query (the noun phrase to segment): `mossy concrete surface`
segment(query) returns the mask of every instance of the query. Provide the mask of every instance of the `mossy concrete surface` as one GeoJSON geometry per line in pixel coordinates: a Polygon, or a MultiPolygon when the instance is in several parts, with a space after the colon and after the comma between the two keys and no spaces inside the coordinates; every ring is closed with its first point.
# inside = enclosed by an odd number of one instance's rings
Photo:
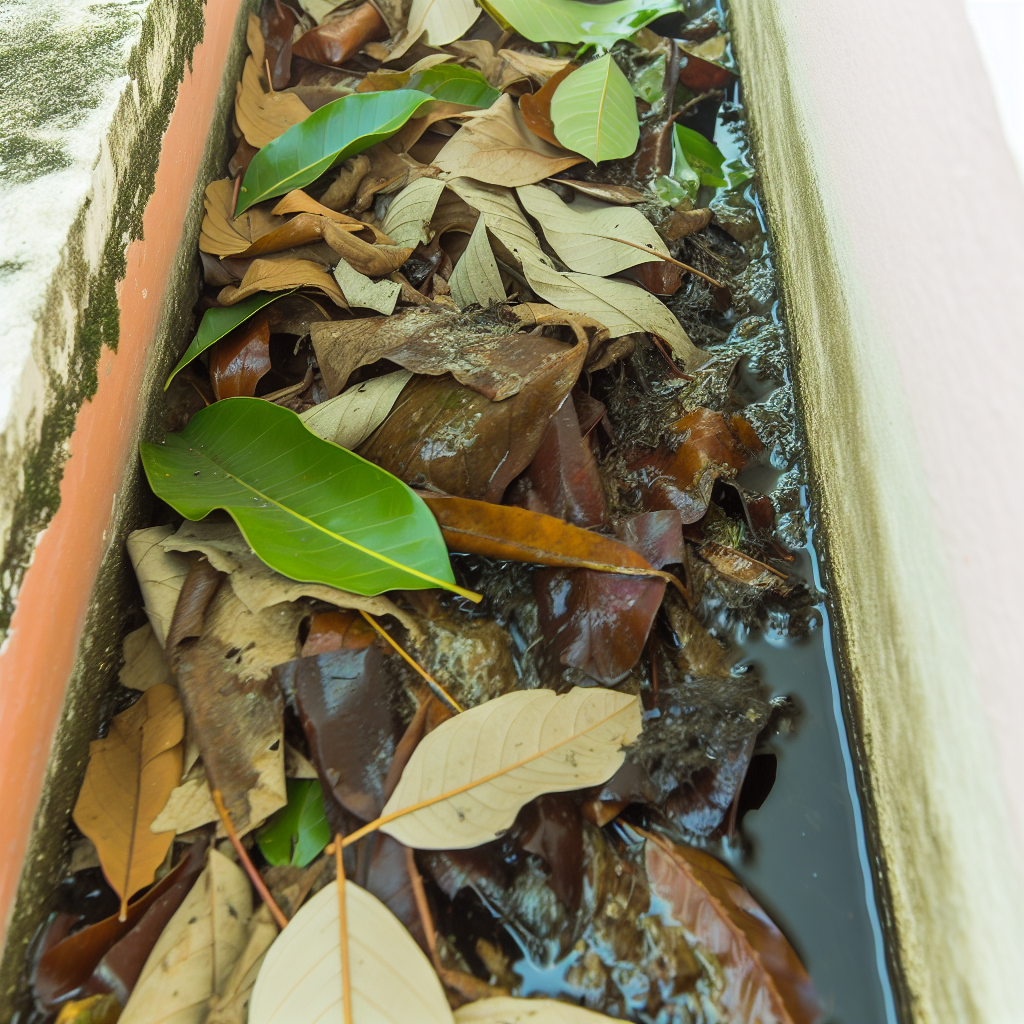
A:
{"type": "Polygon", "coordinates": [[[1013,302],[990,282],[1020,278],[1021,202],[1006,148],[998,136],[983,76],[960,5],[950,0],[932,3],[823,5],[817,0],[732,0],[733,27],[794,347],[795,373],[841,646],[850,727],[873,843],[876,886],[884,909],[901,1019],[922,1024],[1020,1024],[1024,926],[1018,820],[1012,810],[1021,782],[1004,768],[1020,749],[1019,666],[1014,629],[993,630],[983,643],[967,625],[981,618],[1012,623],[1019,608],[1019,571],[1008,590],[999,577],[1017,557],[995,525],[1005,510],[996,488],[1017,487],[998,467],[1020,458],[1019,427],[989,423],[998,392],[1019,404],[1021,367],[1013,302]],[[1018,226],[1001,230],[981,211],[947,212],[981,166],[994,209],[1018,226]],[[1001,661],[1014,685],[1000,689],[1000,675],[980,667],[1001,661]]]}
{"type": "MultiPolygon", "coordinates": [[[[0,13],[0,191],[6,206],[0,222],[0,297],[4,310],[0,348],[0,534],[3,543],[0,582],[0,635],[9,622],[38,540],[60,506],[61,482],[78,413],[97,392],[101,352],[116,349],[120,333],[118,287],[125,287],[126,251],[143,236],[143,214],[152,195],[163,137],[196,48],[204,38],[206,6],[202,0],[120,0],[111,3],[7,2],[0,13]]],[[[124,552],[124,537],[150,517],[153,507],[136,458],[130,459],[107,522],[81,524],[82,532],[101,531],[105,552],[92,588],[71,677],[51,680],[65,695],[13,907],[1,907],[6,926],[0,976],[0,1021],[25,1005],[24,955],[67,866],[66,830],[92,740],[111,707],[126,619],[138,595],[124,552]]],[[[197,120],[199,160],[184,223],[173,224],[171,270],[145,365],[138,421],[125,409],[133,449],[139,436],[161,438],[161,385],[195,327],[192,312],[200,280],[196,249],[205,185],[221,172],[227,151],[234,86],[243,59],[245,18],[253,3],[242,2],[226,66],[220,55],[215,72],[220,85],[212,126],[197,120]]],[[[211,0],[210,6],[234,16],[238,0],[211,0]]],[[[0,687],[24,686],[25,680],[1,678],[0,687]]],[[[0,715],[0,737],[13,726],[0,715]]],[[[75,627],[56,621],[54,631],[75,627]]]]}

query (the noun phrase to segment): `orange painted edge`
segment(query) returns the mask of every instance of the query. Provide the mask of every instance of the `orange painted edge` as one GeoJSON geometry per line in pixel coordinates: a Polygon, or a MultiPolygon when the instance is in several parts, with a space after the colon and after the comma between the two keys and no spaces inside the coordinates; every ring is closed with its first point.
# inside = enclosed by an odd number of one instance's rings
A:
{"type": "Polygon", "coordinates": [[[108,530],[129,461],[137,457],[136,444],[144,375],[195,181],[213,118],[241,0],[206,0],[204,37],[185,72],[163,141],[154,190],[144,213],[143,238],[128,246],[126,278],[119,284],[120,338],[116,354],[104,349],[98,364],[98,393],[79,410],[62,483],[60,507],[40,539],[21,587],[6,646],[0,656],[0,733],[4,744],[0,766],[0,804],[5,816],[0,838],[0,945],[10,920],[22,866],[52,744],[99,567],[107,547],[108,530]]]}

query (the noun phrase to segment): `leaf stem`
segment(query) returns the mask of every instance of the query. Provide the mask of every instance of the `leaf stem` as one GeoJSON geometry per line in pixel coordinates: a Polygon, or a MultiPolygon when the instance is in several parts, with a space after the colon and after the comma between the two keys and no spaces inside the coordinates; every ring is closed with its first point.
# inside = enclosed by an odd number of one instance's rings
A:
{"type": "Polygon", "coordinates": [[[701,271],[687,264],[681,262],[668,255],[661,253],[654,249],[619,238],[608,236],[595,235],[591,237],[605,237],[612,241],[632,247],[656,257],[661,260],[671,263],[703,279],[715,287],[722,288],[727,287],[720,282],[701,271]]]}
{"type": "Polygon", "coordinates": [[[380,625],[371,615],[364,610],[360,610],[362,616],[383,639],[416,671],[424,678],[433,693],[444,703],[456,713],[460,713],[464,710],[431,675],[410,656],[380,625]]]}
{"type": "Polygon", "coordinates": [[[221,790],[213,789],[211,795],[216,808],[221,818],[229,838],[240,859],[242,865],[260,896],[267,905],[276,922],[282,930],[288,925],[288,919],[283,913],[266,886],[242,844],[235,829],[223,800],[221,790]]]}
{"type": "Polygon", "coordinates": [[[346,891],[346,879],[343,858],[343,846],[341,833],[337,833],[333,842],[327,848],[328,853],[334,853],[336,863],[338,899],[342,992],[343,1024],[352,1024],[351,978],[347,922],[346,891]]]}

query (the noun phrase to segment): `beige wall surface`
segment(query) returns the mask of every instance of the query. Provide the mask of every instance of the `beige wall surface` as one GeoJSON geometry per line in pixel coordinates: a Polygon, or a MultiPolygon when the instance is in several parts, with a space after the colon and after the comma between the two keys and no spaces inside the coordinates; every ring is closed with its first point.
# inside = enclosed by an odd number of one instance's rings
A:
{"type": "Polygon", "coordinates": [[[1024,1014],[1017,983],[1024,961],[1024,691],[1020,653],[1024,551],[1016,528],[1024,501],[1024,334],[1015,300],[1024,282],[1024,194],[1001,129],[984,69],[960,0],[864,0],[854,5],[805,0],[732,0],[735,35],[783,280],[819,510],[822,515],[853,704],[860,720],[855,739],[866,764],[883,888],[896,925],[909,1004],[916,1020],[945,1024],[1020,1024],[1024,1014]]]}

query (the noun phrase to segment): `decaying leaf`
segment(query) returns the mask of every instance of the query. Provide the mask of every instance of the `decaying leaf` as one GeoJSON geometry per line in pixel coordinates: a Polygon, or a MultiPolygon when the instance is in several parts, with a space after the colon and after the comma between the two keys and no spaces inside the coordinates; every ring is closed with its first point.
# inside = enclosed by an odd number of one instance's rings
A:
{"type": "Polygon", "coordinates": [[[248,1006],[253,987],[266,954],[278,934],[279,930],[266,904],[262,904],[250,918],[248,940],[222,988],[210,1000],[210,1011],[203,1024],[246,1024],[248,1017],[248,1006]]]}
{"type": "Polygon", "coordinates": [[[350,307],[368,309],[388,315],[393,312],[401,290],[401,284],[390,280],[374,280],[357,270],[344,259],[338,262],[333,273],[350,307]]]}
{"type": "MultiPolygon", "coordinates": [[[[437,974],[408,931],[380,900],[352,882],[345,882],[347,931],[354,1020],[392,1024],[452,1024],[452,1014],[437,974]]],[[[340,1020],[342,992],[338,893],[336,883],[331,883],[310,899],[276,940],[265,957],[250,1000],[249,1024],[311,1024],[315,1021],[340,1020]]]]}
{"type": "Polygon", "coordinates": [[[235,116],[247,142],[258,150],[284,133],[288,129],[309,117],[311,112],[297,95],[287,92],[265,91],[260,79],[260,72],[251,56],[246,59],[241,81],[236,88],[235,116]]]}
{"type": "Polygon", "coordinates": [[[549,690],[519,691],[503,695],[451,718],[425,737],[417,747],[383,813],[384,818],[460,789],[457,794],[406,813],[383,825],[381,829],[409,847],[424,849],[463,849],[489,842],[512,825],[521,806],[542,793],[564,792],[599,783],[613,775],[625,758],[622,748],[638,737],[641,727],[638,698],[608,690],[576,688],[562,697],[549,690]]]}
{"type": "Polygon", "coordinates": [[[412,377],[412,372],[405,370],[399,370],[353,386],[337,396],[302,413],[300,417],[314,433],[345,448],[356,449],[386,419],[403,389],[412,377]]]}
{"type": "Polygon", "coordinates": [[[121,1024],[198,1024],[205,1020],[210,998],[225,988],[234,965],[247,944],[252,905],[250,883],[241,868],[215,850],[210,850],[207,867],[170,921],[154,948],[120,1018],[121,1024]]]}
{"type": "Polygon", "coordinates": [[[784,574],[764,563],[736,549],[708,541],[700,549],[700,556],[715,568],[722,576],[731,581],[760,590],[785,593],[789,588],[784,574]]]}
{"type": "MultiPolygon", "coordinates": [[[[260,291],[280,291],[297,288],[311,288],[321,292],[343,309],[349,308],[334,278],[326,272],[320,264],[306,259],[289,258],[285,259],[254,259],[238,286],[227,286],[218,293],[218,301],[225,306],[233,305],[260,291]]],[[[338,235],[347,238],[353,237],[340,229],[338,235]]]]}
{"type": "Polygon", "coordinates": [[[113,719],[108,737],[90,743],[90,759],[73,815],[77,827],[95,843],[106,877],[121,900],[121,914],[124,918],[129,898],[152,881],[173,840],[173,833],[152,834],[150,827],[180,778],[183,758],[184,721],[181,704],[174,689],[164,683],[148,688],[134,705],[113,719]]]}
{"type": "Polygon", "coordinates": [[[726,866],[703,851],[648,837],[645,855],[646,867],[653,891],[668,903],[673,918],[694,935],[698,946],[715,959],[719,986],[714,1000],[722,1017],[738,1024],[758,1024],[769,1020],[778,1024],[813,1024],[821,1018],[821,1009],[807,973],[787,940],[726,866]]]}
{"type": "Polygon", "coordinates": [[[553,145],[531,132],[517,106],[506,93],[490,107],[468,119],[435,159],[436,166],[453,176],[466,176],[482,182],[508,187],[534,183],[581,162],[584,158],[553,145]]]}
{"type": "Polygon", "coordinates": [[[469,243],[457,263],[449,280],[452,296],[461,308],[474,303],[486,308],[493,302],[505,301],[506,296],[499,271],[487,236],[486,221],[479,217],[470,237],[469,243]]]}

